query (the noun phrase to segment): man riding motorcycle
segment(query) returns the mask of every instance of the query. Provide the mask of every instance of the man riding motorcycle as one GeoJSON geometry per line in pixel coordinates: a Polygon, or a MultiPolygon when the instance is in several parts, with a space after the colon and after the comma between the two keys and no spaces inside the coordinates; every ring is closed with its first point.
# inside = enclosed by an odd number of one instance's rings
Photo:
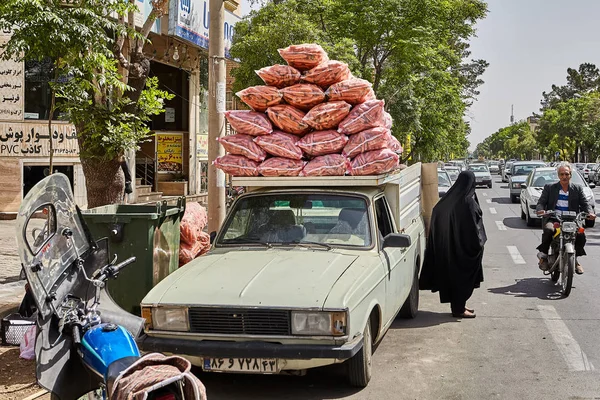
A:
{"type": "MultiPolygon", "coordinates": [[[[538,215],[542,215],[548,210],[582,212],[588,213],[588,219],[595,219],[596,217],[584,194],[581,186],[570,183],[572,169],[570,163],[562,162],[557,167],[559,182],[545,185],[536,207],[536,211],[538,215]]],[[[555,231],[553,222],[545,217],[542,224],[543,228],[542,243],[537,247],[540,269],[545,270],[549,270],[548,257],[548,252],[552,242],[555,231]]],[[[586,240],[584,232],[576,235],[575,244],[576,257],[587,255],[584,249],[586,240]]],[[[583,274],[583,269],[577,260],[575,271],[578,274],[583,274]]]]}

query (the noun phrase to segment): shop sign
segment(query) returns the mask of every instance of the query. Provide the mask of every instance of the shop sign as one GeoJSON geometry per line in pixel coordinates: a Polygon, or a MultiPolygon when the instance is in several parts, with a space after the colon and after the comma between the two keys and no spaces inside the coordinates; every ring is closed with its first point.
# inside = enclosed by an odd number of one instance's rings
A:
{"type": "MultiPolygon", "coordinates": [[[[136,4],[140,12],[136,12],[134,16],[134,22],[137,28],[142,28],[145,22],[152,11],[152,0],[136,0],[136,4]]],[[[160,19],[156,19],[152,27],[151,32],[156,33],[160,33],[160,19]]]]}
{"type": "MultiPolygon", "coordinates": [[[[0,157],[49,157],[50,153],[50,137],[47,123],[4,123],[0,122],[0,157]]],[[[79,157],[79,150],[76,132],[74,126],[70,124],[52,124],[52,132],[53,154],[56,156],[70,156],[79,157]]]]}
{"type": "MultiPolygon", "coordinates": [[[[0,120],[23,120],[24,90],[24,63],[12,59],[0,62],[0,120]]],[[[7,44],[11,36],[10,30],[0,30],[0,55],[2,54],[4,46],[7,44]]]]}
{"type": "Polygon", "coordinates": [[[183,135],[180,133],[156,133],[158,172],[164,172],[179,173],[183,172],[183,135]]]}
{"type": "Polygon", "coordinates": [[[208,160],[208,135],[206,134],[198,134],[197,137],[197,157],[198,161],[204,161],[208,160]]]}

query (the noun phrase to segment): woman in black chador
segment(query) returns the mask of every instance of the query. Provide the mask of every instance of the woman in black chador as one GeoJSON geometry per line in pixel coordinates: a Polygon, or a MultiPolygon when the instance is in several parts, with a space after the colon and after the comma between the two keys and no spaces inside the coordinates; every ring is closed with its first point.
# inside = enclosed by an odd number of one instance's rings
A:
{"type": "Polygon", "coordinates": [[[472,318],[476,316],[473,310],[466,307],[466,302],[472,295],[474,288],[478,288],[483,280],[482,261],[485,243],[487,239],[482,218],[482,212],[475,191],[476,178],[471,171],[462,171],[452,187],[433,209],[423,268],[420,279],[420,289],[427,290],[434,292],[439,291],[441,303],[451,303],[452,316],[460,318],[472,318]]]}

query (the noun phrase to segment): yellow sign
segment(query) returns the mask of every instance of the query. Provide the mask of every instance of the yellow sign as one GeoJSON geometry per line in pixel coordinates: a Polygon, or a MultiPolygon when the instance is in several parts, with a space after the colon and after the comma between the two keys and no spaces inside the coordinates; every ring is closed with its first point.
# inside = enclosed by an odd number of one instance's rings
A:
{"type": "Polygon", "coordinates": [[[181,173],[183,170],[183,134],[176,134],[172,133],[166,134],[156,133],[157,147],[158,172],[174,172],[181,173]]]}

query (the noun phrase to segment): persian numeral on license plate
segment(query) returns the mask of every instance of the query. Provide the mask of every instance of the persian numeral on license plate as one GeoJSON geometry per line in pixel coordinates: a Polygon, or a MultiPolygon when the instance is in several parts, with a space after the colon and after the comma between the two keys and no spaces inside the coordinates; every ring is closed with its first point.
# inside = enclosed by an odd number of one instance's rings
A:
{"type": "Polygon", "coordinates": [[[204,358],[203,370],[208,371],[231,372],[254,373],[279,373],[277,359],[263,358],[204,358]]]}

